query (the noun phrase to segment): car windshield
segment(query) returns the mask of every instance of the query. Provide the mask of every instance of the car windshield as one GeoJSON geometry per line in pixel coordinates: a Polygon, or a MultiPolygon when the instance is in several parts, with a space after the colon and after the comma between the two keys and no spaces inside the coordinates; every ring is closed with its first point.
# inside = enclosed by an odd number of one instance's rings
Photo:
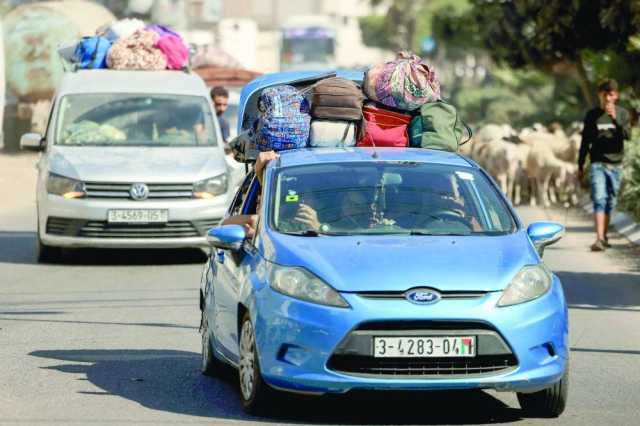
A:
{"type": "Polygon", "coordinates": [[[402,234],[419,235],[501,235],[514,232],[516,224],[510,210],[484,175],[474,169],[414,162],[381,162],[361,163],[339,163],[298,166],[281,169],[275,177],[270,206],[270,225],[279,232],[297,235],[322,235],[402,234]]]}
{"type": "Polygon", "coordinates": [[[196,146],[216,146],[217,142],[213,125],[211,110],[207,98],[195,96],[135,94],[79,94],[64,96],[60,101],[56,130],[55,143],[61,145],[86,146],[177,146],[181,147],[196,146]]]}

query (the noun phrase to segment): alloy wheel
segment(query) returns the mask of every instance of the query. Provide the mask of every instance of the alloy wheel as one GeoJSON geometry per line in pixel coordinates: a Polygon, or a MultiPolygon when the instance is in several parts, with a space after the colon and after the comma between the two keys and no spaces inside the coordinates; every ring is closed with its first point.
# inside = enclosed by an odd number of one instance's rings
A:
{"type": "Polygon", "coordinates": [[[208,367],[208,361],[210,354],[211,348],[209,338],[208,326],[206,317],[204,313],[201,314],[203,315],[202,322],[202,326],[201,335],[202,339],[201,360],[201,371],[206,371],[208,367]]]}
{"type": "Polygon", "coordinates": [[[253,397],[255,385],[256,372],[255,355],[255,338],[252,324],[250,320],[246,320],[243,324],[240,341],[240,351],[239,374],[241,391],[244,399],[249,400],[253,397]]]}

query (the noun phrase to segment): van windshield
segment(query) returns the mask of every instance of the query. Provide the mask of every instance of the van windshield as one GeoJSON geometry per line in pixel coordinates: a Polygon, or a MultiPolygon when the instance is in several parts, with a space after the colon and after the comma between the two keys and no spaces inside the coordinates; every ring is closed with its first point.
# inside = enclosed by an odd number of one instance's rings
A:
{"type": "Polygon", "coordinates": [[[216,146],[217,144],[211,109],[207,98],[195,96],[135,94],[77,94],[64,96],[60,101],[56,130],[55,143],[59,145],[76,146],[170,146],[175,147],[216,146]]]}
{"type": "Polygon", "coordinates": [[[271,225],[276,231],[296,235],[352,235],[375,234],[443,235],[504,235],[515,231],[516,224],[508,208],[486,177],[476,170],[445,165],[407,162],[360,162],[355,163],[315,164],[285,168],[277,173],[271,204],[271,225]]]}

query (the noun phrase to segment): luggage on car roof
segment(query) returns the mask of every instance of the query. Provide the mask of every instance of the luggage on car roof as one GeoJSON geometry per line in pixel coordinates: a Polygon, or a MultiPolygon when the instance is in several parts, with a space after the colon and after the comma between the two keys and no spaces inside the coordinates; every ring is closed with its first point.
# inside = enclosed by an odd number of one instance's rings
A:
{"type": "Polygon", "coordinates": [[[364,117],[362,135],[358,141],[357,146],[396,147],[408,147],[408,127],[412,117],[410,114],[399,112],[371,102],[365,104],[363,111],[364,117]]]}
{"type": "Polygon", "coordinates": [[[309,142],[309,147],[353,147],[356,143],[357,126],[355,122],[328,120],[321,120],[313,119],[311,123],[309,142]]]}
{"type": "Polygon", "coordinates": [[[276,151],[306,147],[309,136],[310,124],[309,107],[308,102],[295,87],[287,85],[280,85],[272,87],[265,88],[259,96],[258,103],[259,117],[257,121],[255,130],[256,146],[259,150],[267,150],[271,149],[276,151]]]}
{"type": "Polygon", "coordinates": [[[410,124],[410,147],[435,149],[456,152],[460,143],[466,127],[470,139],[472,131],[463,122],[454,106],[443,101],[439,101],[432,103],[427,103],[420,108],[420,115],[413,118],[410,124]]]}
{"type": "Polygon", "coordinates": [[[395,60],[371,67],[366,73],[364,81],[364,91],[368,98],[393,108],[410,111],[417,109],[427,102],[434,102],[440,99],[440,83],[433,68],[429,67],[419,56],[405,52],[399,52],[395,60]]]}
{"type": "Polygon", "coordinates": [[[365,97],[359,86],[353,81],[338,77],[331,77],[319,81],[311,87],[311,117],[321,119],[351,121],[360,121],[362,118],[362,108],[365,97]]]}

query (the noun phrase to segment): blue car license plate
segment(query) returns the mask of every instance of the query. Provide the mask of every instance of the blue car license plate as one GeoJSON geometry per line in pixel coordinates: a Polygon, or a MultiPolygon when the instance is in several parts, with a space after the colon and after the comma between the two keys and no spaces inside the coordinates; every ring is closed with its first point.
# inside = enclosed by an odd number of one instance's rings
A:
{"type": "Polygon", "coordinates": [[[432,336],[428,337],[410,336],[396,337],[398,336],[382,336],[378,337],[374,337],[374,357],[393,357],[397,358],[418,357],[475,357],[476,351],[475,336],[432,336]]]}

